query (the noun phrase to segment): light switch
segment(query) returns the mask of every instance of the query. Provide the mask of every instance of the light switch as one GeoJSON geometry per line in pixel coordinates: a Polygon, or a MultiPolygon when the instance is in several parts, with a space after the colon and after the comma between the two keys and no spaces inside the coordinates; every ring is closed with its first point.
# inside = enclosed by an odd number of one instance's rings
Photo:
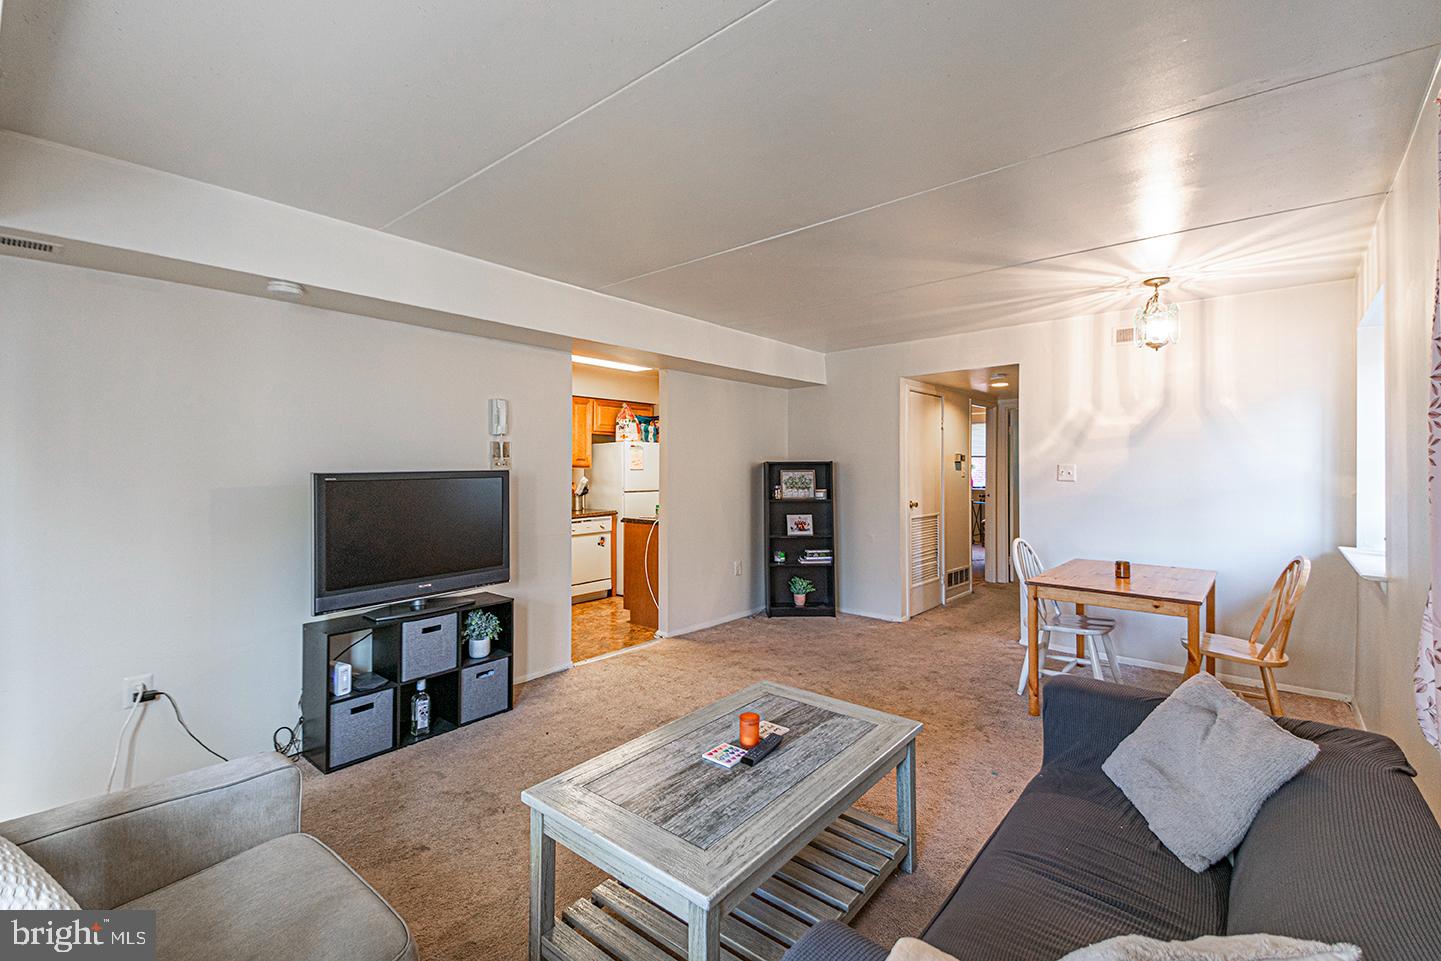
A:
{"type": "Polygon", "coordinates": [[[1077,469],[1075,464],[1058,464],[1056,470],[1056,478],[1057,482],[1065,482],[1072,483],[1076,482],[1077,476],[1077,469]]]}

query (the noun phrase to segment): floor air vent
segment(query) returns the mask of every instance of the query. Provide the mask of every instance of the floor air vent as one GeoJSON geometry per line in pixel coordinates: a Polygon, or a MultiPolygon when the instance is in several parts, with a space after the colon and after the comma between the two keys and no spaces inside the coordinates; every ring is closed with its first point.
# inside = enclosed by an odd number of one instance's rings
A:
{"type": "Polygon", "coordinates": [[[970,569],[962,567],[951,571],[947,573],[945,586],[949,588],[961,586],[969,582],[970,576],[970,569]]]}
{"type": "Polygon", "coordinates": [[[34,253],[53,254],[60,246],[47,242],[6,235],[0,235],[0,247],[26,250],[34,253]]]}

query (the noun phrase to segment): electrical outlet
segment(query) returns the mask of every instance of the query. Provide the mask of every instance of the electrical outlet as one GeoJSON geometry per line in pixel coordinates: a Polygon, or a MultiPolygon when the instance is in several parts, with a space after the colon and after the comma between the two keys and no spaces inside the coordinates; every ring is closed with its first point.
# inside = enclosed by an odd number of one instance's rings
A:
{"type": "Polygon", "coordinates": [[[121,707],[128,710],[138,697],[142,687],[152,690],[156,689],[154,674],[145,674],[127,677],[123,679],[124,692],[121,707]]]}
{"type": "Polygon", "coordinates": [[[1075,464],[1058,464],[1056,470],[1056,478],[1057,482],[1065,482],[1074,483],[1077,479],[1077,468],[1075,464]]]}
{"type": "Polygon", "coordinates": [[[733,562],[733,576],[739,576],[742,574],[742,565],[741,561],[737,560],[733,562]]]}

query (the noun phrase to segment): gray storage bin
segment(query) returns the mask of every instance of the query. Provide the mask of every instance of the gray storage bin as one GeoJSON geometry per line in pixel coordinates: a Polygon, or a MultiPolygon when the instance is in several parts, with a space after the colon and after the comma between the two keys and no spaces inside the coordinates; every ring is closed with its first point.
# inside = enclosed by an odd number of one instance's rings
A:
{"type": "Polygon", "coordinates": [[[389,688],[377,692],[348,699],[331,705],[329,709],[329,767],[334,767],[372,756],[390,750],[394,741],[394,690],[389,688]]]}
{"type": "Polygon", "coordinates": [[[450,613],[431,618],[404,622],[401,626],[400,681],[406,682],[456,668],[458,661],[457,614],[450,613]]]}
{"type": "Polygon", "coordinates": [[[509,701],[509,681],[510,673],[509,656],[465,667],[460,673],[460,723],[464,723],[505,710],[509,701]]]}

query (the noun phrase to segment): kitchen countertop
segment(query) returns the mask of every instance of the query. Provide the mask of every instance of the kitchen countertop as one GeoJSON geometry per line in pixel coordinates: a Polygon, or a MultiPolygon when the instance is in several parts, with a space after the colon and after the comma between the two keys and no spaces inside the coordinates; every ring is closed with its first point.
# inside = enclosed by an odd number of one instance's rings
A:
{"type": "Polygon", "coordinates": [[[621,518],[623,523],[652,524],[657,523],[658,518],[650,517],[625,517],[621,518]]]}
{"type": "Polygon", "coordinates": [[[610,516],[615,516],[617,512],[613,510],[587,510],[583,511],[572,511],[572,519],[580,519],[610,516]]]}

